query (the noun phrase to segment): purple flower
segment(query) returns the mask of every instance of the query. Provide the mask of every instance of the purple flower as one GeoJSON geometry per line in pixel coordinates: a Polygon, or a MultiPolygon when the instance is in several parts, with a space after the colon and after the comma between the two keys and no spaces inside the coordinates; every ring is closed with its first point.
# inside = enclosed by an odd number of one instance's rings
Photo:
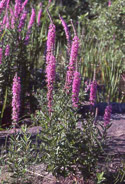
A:
{"type": "Polygon", "coordinates": [[[68,27],[66,23],[62,17],[60,15],[60,17],[62,24],[62,25],[64,29],[67,41],[68,45],[67,43],[68,47],[68,52],[70,55],[71,44],[70,35],[68,27]]]}
{"type": "Polygon", "coordinates": [[[51,23],[49,27],[49,29],[47,39],[47,48],[46,61],[47,65],[48,64],[53,50],[54,50],[55,41],[55,37],[56,29],[55,25],[51,23]]]}
{"type": "Polygon", "coordinates": [[[11,28],[14,29],[15,23],[15,18],[14,13],[12,9],[13,8],[8,9],[10,10],[11,18],[11,28]]]}
{"type": "Polygon", "coordinates": [[[110,121],[112,110],[112,106],[111,105],[107,105],[106,110],[105,108],[104,119],[104,126],[108,125],[110,121]]]}
{"type": "Polygon", "coordinates": [[[65,88],[67,92],[68,94],[69,92],[70,87],[71,89],[73,77],[75,69],[75,67],[77,59],[79,44],[79,40],[77,36],[76,35],[73,39],[71,51],[70,58],[70,60],[67,73],[66,75],[66,79],[65,88]]]}
{"type": "Polygon", "coordinates": [[[71,49],[70,62],[70,63],[68,64],[73,65],[76,63],[78,53],[79,43],[79,39],[76,35],[73,39],[72,48],[71,49]]]}
{"type": "Polygon", "coordinates": [[[2,22],[4,26],[6,23],[7,15],[6,13],[3,18],[3,21],[2,22]]]}
{"type": "Polygon", "coordinates": [[[10,46],[8,45],[6,45],[5,54],[5,56],[9,56],[10,50],[10,46]]]}
{"type": "Polygon", "coordinates": [[[3,9],[5,9],[7,1],[8,0],[2,0],[0,3],[0,15],[2,13],[3,9]]]}
{"type": "Polygon", "coordinates": [[[52,55],[51,54],[49,63],[46,68],[46,74],[47,72],[46,77],[47,85],[48,93],[47,91],[48,106],[48,110],[50,114],[52,111],[52,106],[53,92],[53,85],[55,80],[56,70],[56,60],[54,56],[52,55]]]}
{"type": "Polygon", "coordinates": [[[80,79],[81,81],[80,77],[80,73],[76,71],[74,73],[74,77],[72,87],[72,102],[74,107],[78,107],[78,102],[79,100],[78,95],[79,97],[80,83],[80,79]]]}
{"type": "Polygon", "coordinates": [[[15,3],[14,12],[14,16],[18,19],[19,16],[22,10],[21,0],[16,0],[15,3]]]}
{"type": "Polygon", "coordinates": [[[0,48],[0,64],[2,64],[2,48],[0,48]]]}
{"type": "Polygon", "coordinates": [[[13,80],[12,93],[13,97],[12,95],[12,119],[14,123],[17,123],[19,119],[20,107],[20,94],[21,90],[20,77],[17,76],[17,73],[16,73],[13,80]]]}
{"type": "Polygon", "coordinates": [[[92,106],[93,105],[94,105],[96,101],[96,97],[97,87],[97,82],[95,81],[93,81],[90,86],[90,96],[89,100],[92,106]]]}
{"type": "MultiPolygon", "coordinates": [[[[40,26],[40,21],[42,13],[42,8],[41,8],[38,13],[37,22],[38,26],[40,26]]],[[[40,3],[40,7],[42,7],[42,3],[40,3]]]]}
{"type": "Polygon", "coordinates": [[[35,18],[35,10],[36,9],[32,8],[32,11],[30,19],[28,26],[28,29],[31,29],[33,24],[34,24],[35,18]]]}
{"type": "Polygon", "coordinates": [[[25,0],[22,5],[22,10],[23,10],[28,2],[28,0],[25,0]]]}
{"type": "Polygon", "coordinates": [[[6,29],[9,29],[10,25],[9,20],[7,15],[6,20],[6,29]]]}
{"type": "Polygon", "coordinates": [[[23,26],[24,28],[26,17],[27,19],[27,11],[24,10],[22,14],[20,19],[18,28],[19,32],[22,31],[23,26]]]}
{"type": "Polygon", "coordinates": [[[88,81],[88,79],[85,83],[85,92],[86,94],[89,90],[91,86],[88,81]]]}
{"type": "Polygon", "coordinates": [[[31,31],[29,29],[26,34],[25,41],[25,45],[28,45],[29,43],[31,31]]]}
{"type": "Polygon", "coordinates": [[[9,4],[10,0],[8,0],[7,3],[7,10],[9,8],[9,4]]]}
{"type": "Polygon", "coordinates": [[[112,6],[111,5],[111,0],[109,0],[108,3],[108,7],[112,6]]]}

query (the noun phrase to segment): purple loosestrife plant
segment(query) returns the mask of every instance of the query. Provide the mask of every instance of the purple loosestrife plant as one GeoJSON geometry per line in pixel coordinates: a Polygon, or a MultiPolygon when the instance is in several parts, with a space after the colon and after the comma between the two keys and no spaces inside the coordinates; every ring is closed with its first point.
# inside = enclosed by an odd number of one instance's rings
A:
{"type": "Polygon", "coordinates": [[[10,0],[8,0],[7,3],[7,10],[9,7],[10,0]]]}
{"type": "Polygon", "coordinates": [[[13,95],[12,98],[12,117],[13,123],[17,123],[19,119],[20,107],[20,94],[21,90],[20,77],[17,76],[17,73],[16,73],[13,79],[12,94],[13,95]]]}
{"type": "Polygon", "coordinates": [[[31,29],[35,21],[35,10],[36,9],[32,8],[32,12],[31,15],[28,26],[28,30],[31,29]]]}
{"type": "Polygon", "coordinates": [[[73,107],[78,107],[78,102],[79,100],[78,95],[79,97],[80,83],[81,79],[80,78],[80,73],[76,71],[74,73],[74,77],[72,87],[72,101],[73,107]]]}
{"type": "Polygon", "coordinates": [[[49,29],[47,39],[47,50],[46,59],[46,63],[49,64],[49,61],[52,53],[54,49],[55,42],[55,38],[56,28],[54,24],[52,22],[49,27],[49,29]]]}
{"type": "Polygon", "coordinates": [[[6,29],[9,29],[10,27],[9,19],[7,15],[6,20],[6,29]]]}
{"type": "Polygon", "coordinates": [[[21,32],[25,24],[25,23],[27,16],[27,11],[24,10],[22,14],[19,22],[18,31],[21,32]]]}
{"type": "Polygon", "coordinates": [[[109,0],[108,3],[108,7],[112,6],[111,5],[111,0],[109,0]]]}
{"type": "Polygon", "coordinates": [[[10,50],[10,46],[8,45],[6,45],[5,54],[5,56],[9,56],[10,50]]]}
{"type": "Polygon", "coordinates": [[[4,26],[6,24],[7,16],[7,15],[6,12],[3,18],[3,21],[2,22],[4,26]]]}
{"type": "Polygon", "coordinates": [[[38,26],[40,26],[40,21],[42,14],[42,3],[40,3],[39,7],[40,5],[40,9],[38,13],[37,22],[38,26]]]}
{"type": "Polygon", "coordinates": [[[91,105],[94,105],[96,101],[97,85],[97,82],[96,81],[92,81],[91,85],[90,86],[90,96],[89,100],[91,105]]]}
{"type": "Polygon", "coordinates": [[[7,0],[2,0],[0,3],[0,15],[2,12],[6,7],[7,0]]]}
{"type": "Polygon", "coordinates": [[[71,44],[70,33],[67,25],[63,18],[60,16],[60,19],[65,32],[66,38],[67,40],[68,52],[70,55],[71,44]]]}
{"type": "Polygon", "coordinates": [[[28,30],[26,34],[25,43],[25,45],[28,45],[30,37],[31,31],[31,29],[35,21],[35,10],[36,9],[32,8],[32,11],[30,19],[28,26],[28,30]]]}
{"type": "Polygon", "coordinates": [[[75,69],[75,67],[77,59],[78,54],[79,42],[79,38],[76,36],[74,36],[71,49],[70,60],[67,73],[66,75],[66,79],[65,88],[67,93],[69,93],[69,91],[72,85],[73,77],[75,69]]]}
{"type": "Polygon", "coordinates": [[[104,117],[104,126],[107,126],[109,124],[111,116],[112,110],[112,106],[111,105],[107,105],[107,106],[105,110],[104,117]]]}
{"type": "Polygon", "coordinates": [[[2,64],[2,48],[0,48],[0,64],[2,64]]]}
{"type": "Polygon", "coordinates": [[[3,26],[5,26],[7,21],[7,15],[6,12],[3,18],[3,23],[2,21],[3,26]]]}
{"type": "Polygon", "coordinates": [[[21,0],[17,0],[15,1],[14,14],[15,18],[17,18],[17,20],[20,15],[22,8],[21,0]]]}
{"type": "Polygon", "coordinates": [[[56,70],[56,60],[54,56],[52,55],[51,55],[49,63],[47,66],[46,71],[47,75],[46,73],[47,88],[48,90],[47,94],[48,104],[48,109],[50,115],[52,111],[52,106],[53,92],[53,85],[55,80],[56,70]]]}
{"type": "Polygon", "coordinates": [[[89,90],[91,86],[89,83],[89,81],[86,81],[85,84],[85,92],[86,94],[89,90]]]}
{"type": "Polygon", "coordinates": [[[22,11],[24,9],[28,2],[28,0],[25,0],[22,4],[22,11]]]}
{"type": "Polygon", "coordinates": [[[14,29],[15,25],[15,18],[14,13],[12,8],[8,9],[10,10],[11,18],[11,29],[14,29]]]}

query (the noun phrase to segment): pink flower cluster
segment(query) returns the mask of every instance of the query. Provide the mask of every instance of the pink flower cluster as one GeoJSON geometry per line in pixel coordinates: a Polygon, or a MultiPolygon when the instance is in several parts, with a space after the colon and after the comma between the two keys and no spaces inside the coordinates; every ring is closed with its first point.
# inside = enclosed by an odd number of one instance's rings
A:
{"type": "Polygon", "coordinates": [[[78,95],[79,97],[80,83],[81,79],[80,78],[80,73],[76,71],[74,72],[74,76],[72,88],[72,102],[74,107],[78,107],[78,102],[79,100],[78,95]]]}
{"type": "Polygon", "coordinates": [[[0,15],[2,13],[3,9],[5,9],[7,1],[8,0],[2,0],[0,3],[0,15]]]}
{"type": "Polygon", "coordinates": [[[35,21],[35,10],[36,9],[32,8],[32,11],[29,23],[28,24],[28,30],[26,34],[25,40],[25,44],[28,45],[30,37],[31,31],[31,29],[35,21]]]}
{"type": "Polygon", "coordinates": [[[96,101],[96,97],[97,87],[97,82],[95,81],[93,81],[90,86],[90,96],[89,100],[92,106],[93,105],[94,105],[96,101]]]}
{"type": "Polygon", "coordinates": [[[22,10],[22,7],[21,0],[15,0],[14,14],[15,18],[19,19],[18,18],[22,10]]]}
{"type": "Polygon", "coordinates": [[[67,25],[63,18],[60,16],[60,19],[62,23],[62,25],[64,29],[67,41],[68,48],[68,52],[70,55],[70,51],[71,47],[70,49],[71,46],[70,33],[67,25]]]}
{"type": "Polygon", "coordinates": [[[46,72],[47,74],[46,75],[47,81],[46,79],[47,83],[47,87],[48,91],[47,93],[48,105],[48,110],[50,114],[52,111],[52,106],[53,92],[53,85],[55,80],[56,70],[56,60],[54,56],[52,55],[51,54],[49,64],[47,65],[46,72]]]}
{"type": "Polygon", "coordinates": [[[108,3],[108,7],[112,6],[111,5],[111,0],[109,0],[108,3]]]}
{"type": "Polygon", "coordinates": [[[22,9],[24,9],[28,2],[28,0],[25,0],[22,4],[22,9]]]}
{"type": "Polygon", "coordinates": [[[5,56],[9,56],[10,50],[10,46],[8,45],[6,45],[5,54],[5,56]]]}
{"type": "Polygon", "coordinates": [[[19,23],[18,30],[19,32],[22,31],[23,26],[24,28],[26,17],[27,19],[27,11],[24,10],[21,16],[19,23]]]}
{"type": "Polygon", "coordinates": [[[2,64],[2,52],[3,52],[1,47],[0,50],[0,64],[2,64]]]}
{"type": "Polygon", "coordinates": [[[111,116],[112,110],[112,106],[110,105],[108,105],[105,110],[104,117],[104,124],[105,126],[109,124],[111,116]]]}
{"type": "Polygon", "coordinates": [[[37,22],[38,26],[40,26],[40,21],[42,13],[42,3],[39,4],[40,8],[40,9],[38,13],[37,22]]]}
{"type": "Polygon", "coordinates": [[[86,94],[89,90],[91,86],[89,83],[88,79],[85,83],[85,92],[86,94]]]}
{"type": "Polygon", "coordinates": [[[32,8],[32,11],[30,19],[28,26],[28,29],[31,29],[33,24],[34,24],[35,18],[35,10],[36,9],[32,8]]]}
{"type": "Polygon", "coordinates": [[[55,43],[55,38],[56,28],[54,24],[52,22],[49,27],[48,35],[47,40],[47,47],[46,62],[46,74],[47,88],[48,90],[47,94],[48,104],[48,110],[50,114],[52,111],[52,107],[53,91],[53,85],[55,80],[56,70],[55,72],[56,68],[56,60],[53,54],[54,47],[55,43]]]}
{"type": "Polygon", "coordinates": [[[75,67],[77,59],[79,44],[79,40],[77,36],[75,36],[73,40],[71,49],[70,60],[67,73],[66,75],[66,79],[65,88],[67,92],[68,94],[69,92],[69,91],[72,85],[73,77],[75,69],[75,67]]]}
{"type": "Polygon", "coordinates": [[[49,29],[47,39],[47,48],[46,61],[47,65],[48,64],[52,53],[54,49],[55,43],[55,38],[56,28],[54,24],[52,22],[49,27],[49,29]]]}
{"type": "Polygon", "coordinates": [[[11,22],[11,28],[14,29],[15,23],[15,18],[14,13],[12,8],[10,8],[11,20],[10,18],[11,22]]]}
{"type": "Polygon", "coordinates": [[[21,90],[20,77],[17,76],[17,73],[16,73],[13,80],[12,93],[13,97],[12,98],[12,119],[14,123],[17,123],[19,119],[20,105],[20,94],[21,90]]]}

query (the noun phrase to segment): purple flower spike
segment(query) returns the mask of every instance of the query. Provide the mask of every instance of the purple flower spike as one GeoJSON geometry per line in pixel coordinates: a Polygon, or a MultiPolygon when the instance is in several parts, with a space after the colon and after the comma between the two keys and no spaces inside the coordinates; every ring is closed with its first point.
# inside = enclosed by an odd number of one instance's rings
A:
{"type": "Polygon", "coordinates": [[[28,0],[25,0],[22,5],[22,11],[24,9],[28,2],[28,0]]]}
{"type": "Polygon", "coordinates": [[[2,0],[0,3],[0,15],[2,13],[3,9],[7,8],[6,7],[7,0],[2,0]]]}
{"type": "Polygon", "coordinates": [[[110,105],[108,105],[105,110],[104,117],[104,126],[108,125],[110,121],[112,110],[112,106],[110,105]]]}
{"type": "Polygon", "coordinates": [[[70,57],[70,60],[67,73],[66,75],[66,79],[65,88],[67,92],[68,94],[69,92],[69,91],[72,85],[72,82],[75,69],[75,65],[77,60],[78,51],[79,45],[79,40],[77,36],[75,36],[73,40],[72,45],[70,57]]]}
{"type": "Polygon", "coordinates": [[[112,6],[111,5],[111,0],[109,0],[108,3],[108,7],[112,6]]]}
{"type": "Polygon", "coordinates": [[[42,14],[42,8],[41,8],[38,13],[37,23],[39,27],[40,25],[40,21],[42,14]]]}
{"type": "Polygon", "coordinates": [[[32,11],[30,19],[28,26],[28,29],[31,29],[33,24],[34,24],[35,18],[35,10],[36,9],[32,8],[32,11]]]}
{"type": "Polygon", "coordinates": [[[10,10],[11,18],[11,28],[14,29],[15,25],[15,18],[14,13],[12,9],[13,8],[8,9],[10,10]]]}
{"type": "Polygon", "coordinates": [[[0,48],[0,64],[2,64],[2,48],[0,48]]]}
{"type": "Polygon", "coordinates": [[[13,123],[17,123],[19,119],[20,107],[20,94],[21,90],[20,77],[17,76],[17,73],[16,73],[13,80],[12,93],[13,97],[12,95],[12,117],[13,123]]]}
{"type": "Polygon", "coordinates": [[[8,45],[6,45],[5,54],[5,56],[9,56],[10,50],[10,46],[8,45]]]}
{"type": "Polygon", "coordinates": [[[96,101],[96,97],[97,87],[97,82],[95,81],[93,81],[90,86],[90,100],[89,98],[91,105],[94,105],[96,101]]]}
{"type": "Polygon", "coordinates": [[[18,28],[19,32],[21,32],[23,27],[24,27],[27,16],[27,11],[24,10],[22,14],[20,19],[18,28]]]}
{"type": "Polygon", "coordinates": [[[46,59],[46,63],[49,64],[49,62],[52,52],[54,49],[55,41],[55,37],[56,29],[55,25],[51,23],[49,27],[49,29],[47,39],[47,50],[46,59]]]}
{"type": "Polygon", "coordinates": [[[47,72],[46,76],[47,80],[46,78],[47,84],[48,93],[47,91],[48,106],[48,110],[50,114],[52,111],[52,106],[53,92],[53,85],[55,80],[56,70],[56,60],[54,56],[52,55],[51,55],[49,64],[47,65],[46,72],[47,72]]]}
{"type": "Polygon", "coordinates": [[[7,3],[7,10],[9,7],[10,0],[8,0],[7,3]]]}
{"type": "Polygon", "coordinates": [[[10,25],[9,20],[7,15],[6,22],[6,29],[9,29],[10,27],[10,25]]]}
{"type": "Polygon", "coordinates": [[[21,12],[22,8],[21,5],[22,7],[21,2],[21,0],[16,0],[14,10],[14,16],[18,19],[19,16],[21,12]]]}
{"type": "Polygon", "coordinates": [[[25,41],[25,45],[28,45],[29,43],[31,31],[29,30],[26,34],[25,41]]]}
{"type": "Polygon", "coordinates": [[[7,14],[5,14],[3,18],[3,21],[2,22],[4,26],[6,23],[7,18],[7,14]]]}
{"type": "Polygon", "coordinates": [[[60,15],[60,19],[62,23],[62,25],[64,29],[67,41],[68,49],[68,53],[70,53],[71,45],[70,35],[68,27],[66,23],[62,17],[60,15]]]}
{"type": "Polygon", "coordinates": [[[78,102],[79,100],[78,95],[79,97],[80,83],[80,79],[81,81],[80,77],[80,73],[76,71],[74,72],[74,76],[72,88],[72,102],[74,107],[78,107],[78,102]]]}
{"type": "Polygon", "coordinates": [[[71,49],[70,62],[70,63],[68,64],[73,65],[76,63],[78,53],[79,43],[79,39],[76,35],[73,39],[72,48],[71,49]]]}

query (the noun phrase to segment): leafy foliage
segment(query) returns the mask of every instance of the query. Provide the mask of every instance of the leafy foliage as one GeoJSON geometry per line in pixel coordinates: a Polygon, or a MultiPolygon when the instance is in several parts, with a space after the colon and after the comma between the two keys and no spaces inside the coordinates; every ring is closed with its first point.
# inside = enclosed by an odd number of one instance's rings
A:
{"type": "Polygon", "coordinates": [[[50,117],[47,111],[45,103],[46,103],[43,95],[44,93],[43,91],[39,92],[38,99],[40,106],[40,110],[36,112],[36,116],[32,118],[36,125],[41,125],[41,133],[37,136],[41,141],[40,147],[41,161],[46,164],[47,164],[48,168],[47,169],[57,176],[61,175],[66,177],[71,172],[75,173],[80,171],[85,179],[93,175],[96,170],[97,162],[99,158],[103,151],[102,145],[103,146],[106,139],[106,129],[98,123],[94,125],[94,118],[91,114],[86,116],[86,119],[83,119],[80,114],[77,113],[77,110],[73,109],[69,97],[65,95],[63,91],[59,90],[54,97],[54,103],[53,112],[50,117]],[[99,126],[102,130],[100,131],[99,126]]]}

